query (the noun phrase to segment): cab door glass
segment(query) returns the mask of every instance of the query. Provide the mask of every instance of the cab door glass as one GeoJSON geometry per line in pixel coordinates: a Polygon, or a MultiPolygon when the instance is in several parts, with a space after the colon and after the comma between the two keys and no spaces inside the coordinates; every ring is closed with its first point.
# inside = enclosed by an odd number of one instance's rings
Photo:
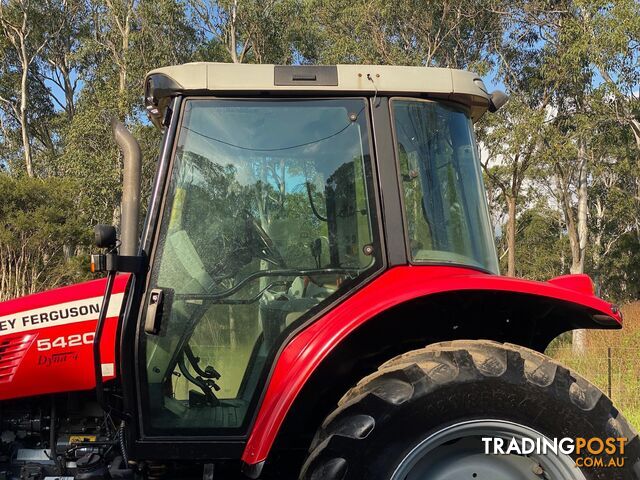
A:
{"type": "Polygon", "coordinates": [[[370,274],[381,257],[374,209],[366,104],[363,99],[291,100],[246,100],[192,99],[185,101],[164,211],[155,253],[149,290],[160,289],[163,295],[160,334],[143,336],[142,345],[146,360],[146,400],[150,415],[145,421],[145,430],[150,434],[211,433],[219,429],[241,432],[263,387],[267,359],[279,347],[287,333],[370,274]]]}

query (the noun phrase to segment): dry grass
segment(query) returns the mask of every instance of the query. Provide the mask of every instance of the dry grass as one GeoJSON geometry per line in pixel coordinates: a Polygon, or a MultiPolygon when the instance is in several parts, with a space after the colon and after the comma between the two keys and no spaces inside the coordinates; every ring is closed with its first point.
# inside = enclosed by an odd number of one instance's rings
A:
{"type": "Polygon", "coordinates": [[[623,306],[624,324],[624,329],[616,331],[593,330],[587,332],[587,352],[583,355],[573,355],[570,340],[570,334],[558,338],[547,348],[547,354],[573,369],[599,387],[605,392],[611,391],[611,396],[616,406],[635,427],[640,431],[640,301],[623,306]],[[609,361],[609,351],[611,357],[609,361]]]}

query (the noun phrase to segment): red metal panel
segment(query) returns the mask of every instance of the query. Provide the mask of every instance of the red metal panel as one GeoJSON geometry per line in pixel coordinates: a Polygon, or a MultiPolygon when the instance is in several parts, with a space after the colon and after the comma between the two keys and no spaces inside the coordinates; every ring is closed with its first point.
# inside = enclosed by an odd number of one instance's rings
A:
{"type": "Polygon", "coordinates": [[[588,293],[584,278],[561,279],[550,282],[537,282],[484,274],[464,268],[437,266],[430,267],[402,266],[389,270],[353,295],[295,337],[283,350],[277,361],[242,459],[246,464],[256,464],[265,460],[287,413],[301,389],[317,367],[341,341],[359,326],[384,310],[417,297],[448,291],[471,290],[507,291],[548,297],[581,305],[608,316],[621,323],[622,319],[619,313],[612,311],[612,305],[588,293]]]}
{"type": "Polygon", "coordinates": [[[571,275],[565,275],[553,278],[553,279],[547,281],[554,285],[575,291],[581,292],[588,295],[594,295],[594,286],[589,276],[584,274],[575,274],[571,275]]]}
{"type": "MultiPolygon", "coordinates": [[[[0,303],[0,400],[67,391],[89,390],[95,387],[92,346],[93,336],[105,286],[106,279],[100,279],[44,292],[0,303]]],[[[102,340],[101,349],[104,380],[115,379],[115,352],[117,325],[125,291],[130,275],[126,274],[116,278],[102,340]]]]}

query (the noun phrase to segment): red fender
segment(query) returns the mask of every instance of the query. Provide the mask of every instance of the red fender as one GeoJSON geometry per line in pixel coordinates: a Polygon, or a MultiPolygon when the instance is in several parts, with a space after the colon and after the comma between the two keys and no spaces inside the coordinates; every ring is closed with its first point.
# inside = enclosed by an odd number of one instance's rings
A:
{"type": "MultiPolygon", "coordinates": [[[[0,303],[0,400],[61,392],[87,390],[95,387],[93,363],[93,337],[107,279],[100,279],[31,295],[0,303]]],[[[116,276],[100,347],[104,380],[110,380],[116,377],[115,361],[116,332],[125,290],[131,275],[124,274],[116,276]]]]}
{"type": "Polygon", "coordinates": [[[587,275],[575,275],[559,277],[546,282],[537,282],[480,273],[476,271],[462,268],[441,266],[425,267],[402,266],[390,269],[355,293],[297,335],[286,345],[278,358],[242,458],[246,464],[253,465],[263,462],[267,457],[284,419],[297,396],[314,371],[339,343],[358,327],[380,313],[394,306],[418,297],[450,291],[477,290],[506,291],[547,297],[580,305],[619,324],[623,323],[621,315],[613,305],[594,296],[591,282],[587,275]]]}

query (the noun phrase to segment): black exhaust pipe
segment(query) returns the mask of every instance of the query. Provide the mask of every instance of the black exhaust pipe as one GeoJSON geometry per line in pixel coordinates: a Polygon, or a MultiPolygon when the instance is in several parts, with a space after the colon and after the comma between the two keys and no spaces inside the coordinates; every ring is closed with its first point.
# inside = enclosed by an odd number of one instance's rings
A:
{"type": "Polygon", "coordinates": [[[121,205],[120,242],[119,254],[123,256],[138,256],[138,244],[139,240],[138,231],[140,209],[142,156],[140,147],[137,141],[121,122],[112,119],[112,128],[115,140],[123,156],[123,185],[121,205]]]}

